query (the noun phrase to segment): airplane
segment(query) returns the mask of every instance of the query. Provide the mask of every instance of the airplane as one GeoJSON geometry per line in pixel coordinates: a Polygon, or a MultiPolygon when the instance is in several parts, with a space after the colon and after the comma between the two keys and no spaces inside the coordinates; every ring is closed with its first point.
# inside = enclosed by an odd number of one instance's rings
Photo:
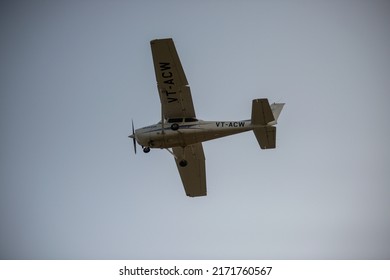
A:
{"type": "Polygon", "coordinates": [[[150,42],[158,90],[161,103],[161,121],[155,124],[134,130],[134,124],[132,120],[132,134],[128,136],[133,139],[134,150],[136,154],[136,142],[143,148],[144,153],[149,153],[152,148],[166,149],[174,157],[187,197],[198,197],[207,195],[206,180],[205,157],[202,142],[248,131],[253,131],[261,149],[272,149],[276,147],[276,123],[285,103],[274,103],[270,105],[266,98],[252,100],[251,120],[237,121],[205,121],[197,119],[194,108],[189,85],[182,66],[172,38],[156,39],[150,42]]]}

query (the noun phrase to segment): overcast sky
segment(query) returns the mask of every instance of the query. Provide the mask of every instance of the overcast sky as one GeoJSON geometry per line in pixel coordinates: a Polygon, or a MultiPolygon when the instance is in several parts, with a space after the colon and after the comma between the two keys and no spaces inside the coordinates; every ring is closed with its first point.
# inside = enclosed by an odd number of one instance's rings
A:
{"type": "Polygon", "coordinates": [[[390,1],[146,1],[1,1],[0,8],[0,259],[390,259],[390,113],[390,1]],[[238,120],[250,118],[252,98],[267,98],[272,102],[286,102],[277,127],[277,149],[261,151],[252,132],[245,133],[204,143],[206,162],[208,196],[199,198],[186,197],[174,160],[168,152],[159,149],[135,155],[129,138],[132,118],[137,128],[158,122],[161,114],[149,42],[151,39],[173,37],[190,85],[197,117],[204,120],[238,120]]]}

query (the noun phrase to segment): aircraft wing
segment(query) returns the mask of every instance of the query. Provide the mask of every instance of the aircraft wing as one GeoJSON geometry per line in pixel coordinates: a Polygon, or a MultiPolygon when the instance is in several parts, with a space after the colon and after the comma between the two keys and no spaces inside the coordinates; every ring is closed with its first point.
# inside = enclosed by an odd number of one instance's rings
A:
{"type": "Polygon", "coordinates": [[[170,38],[166,39],[159,39],[150,41],[158,89],[162,105],[163,115],[165,119],[176,118],[196,117],[193,104],[189,85],[187,80],[178,55],[173,40],[170,38]]]}
{"type": "Polygon", "coordinates": [[[184,157],[187,162],[187,166],[184,167],[180,166],[179,162],[183,157],[183,147],[176,147],[172,148],[173,152],[176,156],[175,159],[181,178],[187,196],[193,197],[200,196],[207,196],[206,183],[205,160],[203,149],[201,142],[193,145],[186,146],[184,153],[185,153],[184,157]]]}

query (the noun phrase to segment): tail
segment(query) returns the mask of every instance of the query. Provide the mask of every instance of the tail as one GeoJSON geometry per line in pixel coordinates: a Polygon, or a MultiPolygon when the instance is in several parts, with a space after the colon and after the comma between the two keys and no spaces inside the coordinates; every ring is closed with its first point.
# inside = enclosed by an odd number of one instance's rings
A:
{"type": "Polygon", "coordinates": [[[262,150],[263,149],[272,149],[276,147],[276,129],[273,125],[277,124],[277,121],[285,103],[273,103],[270,107],[268,99],[256,99],[252,101],[252,116],[251,121],[252,125],[259,126],[253,129],[256,138],[262,150]]]}
{"type": "Polygon", "coordinates": [[[275,124],[276,124],[280,114],[285,104],[286,103],[274,103],[270,105],[272,112],[275,119],[275,124]]]}

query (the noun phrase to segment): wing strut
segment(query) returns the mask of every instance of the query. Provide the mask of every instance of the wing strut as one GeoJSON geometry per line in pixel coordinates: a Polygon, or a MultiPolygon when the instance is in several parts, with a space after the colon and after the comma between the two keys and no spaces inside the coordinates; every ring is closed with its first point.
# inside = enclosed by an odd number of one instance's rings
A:
{"type": "MultiPolygon", "coordinates": [[[[162,102],[161,103],[161,118],[162,132],[163,136],[165,134],[164,129],[164,106],[162,102]]],[[[158,86],[157,85],[159,92],[160,90],[160,97],[161,95],[161,88],[158,86]]]]}

